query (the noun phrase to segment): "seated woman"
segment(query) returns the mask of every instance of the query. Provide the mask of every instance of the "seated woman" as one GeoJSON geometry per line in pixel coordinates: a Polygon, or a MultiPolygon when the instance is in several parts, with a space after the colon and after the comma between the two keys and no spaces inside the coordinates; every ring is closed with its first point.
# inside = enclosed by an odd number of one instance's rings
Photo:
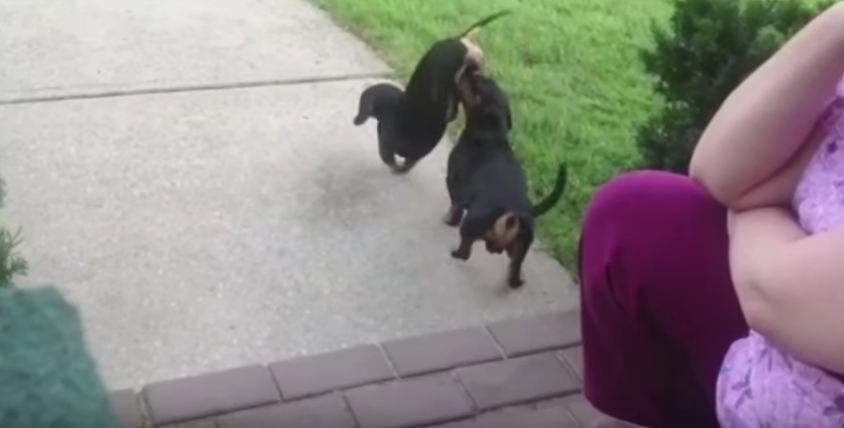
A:
{"type": "Polygon", "coordinates": [[[599,409],[616,418],[649,427],[718,427],[717,407],[724,427],[843,426],[844,418],[844,331],[844,229],[837,219],[844,216],[844,158],[824,155],[824,151],[844,149],[844,126],[837,126],[839,99],[831,100],[844,73],[844,5],[839,3],[815,18],[733,92],[709,124],[693,155],[689,177],[659,172],[639,172],[618,177],[597,192],[587,211],[582,230],[580,262],[586,397],[599,409]],[[757,369],[763,352],[777,352],[780,368],[757,369]],[[841,171],[837,184],[831,171],[841,171]]]}

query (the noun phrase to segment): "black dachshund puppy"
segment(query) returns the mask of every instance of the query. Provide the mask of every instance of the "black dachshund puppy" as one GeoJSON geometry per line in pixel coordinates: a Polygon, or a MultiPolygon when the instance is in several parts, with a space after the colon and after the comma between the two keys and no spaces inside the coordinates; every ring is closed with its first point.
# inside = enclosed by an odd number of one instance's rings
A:
{"type": "Polygon", "coordinates": [[[361,125],[373,116],[378,122],[378,135],[379,153],[383,162],[398,173],[408,172],[421,159],[429,154],[443,137],[447,124],[457,117],[459,103],[456,91],[457,83],[466,69],[483,67],[483,51],[468,39],[469,33],[510,12],[502,11],[487,17],[474,24],[458,36],[436,42],[426,53],[417,65],[404,91],[393,85],[384,83],[369,86],[360,96],[358,113],[354,120],[354,125],[361,125]],[[404,161],[400,166],[396,160],[396,155],[403,157],[404,161]]]}
{"type": "Polygon", "coordinates": [[[565,165],[560,165],[554,189],[539,204],[533,205],[527,195],[526,177],[511,148],[507,132],[512,128],[512,119],[507,97],[494,80],[481,74],[478,70],[468,70],[459,83],[458,93],[467,115],[467,122],[458,142],[449,155],[446,183],[452,204],[444,219],[447,224],[460,227],[461,240],[458,248],[451,253],[454,258],[469,260],[473,243],[482,239],[490,253],[506,252],[510,259],[508,285],[514,289],[523,285],[521,270],[523,262],[534,239],[534,220],[552,208],[560,199],[565,189],[567,176],[565,165]]]}

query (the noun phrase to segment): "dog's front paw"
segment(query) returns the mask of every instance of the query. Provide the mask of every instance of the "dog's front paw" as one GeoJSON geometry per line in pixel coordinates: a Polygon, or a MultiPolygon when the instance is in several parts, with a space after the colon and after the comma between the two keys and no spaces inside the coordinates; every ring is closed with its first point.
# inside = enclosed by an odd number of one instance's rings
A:
{"type": "Polygon", "coordinates": [[[508,281],[508,284],[511,289],[517,289],[523,286],[524,284],[524,280],[520,277],[516,276],[518,277],[510,277],[508,281]]]}
{"type": "Polygon", "coordinates": [[[465,261],[469,259],[469,253],[464,251],[462,251],[459,249],[451,251],[451,255],[452,257],[460,260],[465,261]]]}

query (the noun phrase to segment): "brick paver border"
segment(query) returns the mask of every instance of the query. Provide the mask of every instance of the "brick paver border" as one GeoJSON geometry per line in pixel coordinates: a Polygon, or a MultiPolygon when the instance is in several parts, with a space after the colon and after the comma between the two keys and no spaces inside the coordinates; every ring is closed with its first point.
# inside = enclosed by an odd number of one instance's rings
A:
{"type": "Polygon", "coordinates": [[[582,361],[579,312],[552,313],[369,345],[264,365],[255,365],[146,385],[140,392],[123,390],[112,393],[113,407],[123,428],[160,427],[271,428],[396,428],[433,426],[467,428],[472,427],[570,427],[589,428],[600,415],[581,395],[582,361]]]}

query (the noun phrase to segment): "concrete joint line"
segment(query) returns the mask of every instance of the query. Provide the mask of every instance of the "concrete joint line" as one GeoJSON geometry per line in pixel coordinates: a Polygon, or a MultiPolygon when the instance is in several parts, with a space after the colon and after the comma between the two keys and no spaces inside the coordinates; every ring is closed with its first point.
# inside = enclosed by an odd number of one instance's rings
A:
{"type": "Polygon", "coordinates": [[[153,87],[133,89],[115,90],[96,92],[85,92],[51,95],[14,97],[10,98],[0,98],[0,106],[7,105],[27,104],[66,101],[70,100],[93,99],[159,94],[240,89],[273,86],[280,86],[334,82],[380,78],[390,78],[395,76],[393,72],[381,72],[379,73],[368,73],[346,74],[330,76],[294,78],[222,83],[218,83],[164,87],[153,87]]]}

